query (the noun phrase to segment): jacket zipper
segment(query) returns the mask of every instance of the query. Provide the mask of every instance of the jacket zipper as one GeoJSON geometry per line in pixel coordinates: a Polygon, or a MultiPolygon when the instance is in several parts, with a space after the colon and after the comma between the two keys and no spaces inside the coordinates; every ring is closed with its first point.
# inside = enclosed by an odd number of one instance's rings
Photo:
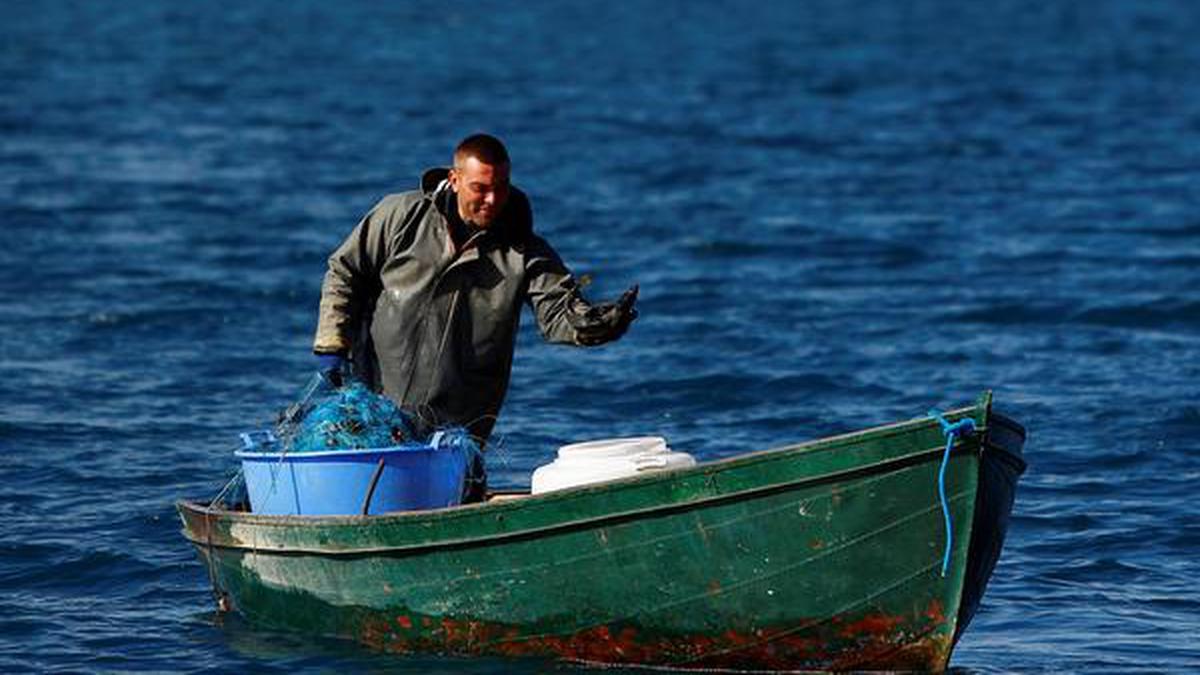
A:
{"type": "MultiPolygon", "coordinates": [[[[430,292],[422,308],[420,322],[424,322],[442,281],[451,269],[463,262],[463,254],[472,249],[473,242],[478,247],[477,240],[486,233],[482,231],[476,233],[464,243],[462,247],[457,247],[450,261],[444,266],[435,279],[430,292]]],[[[436,374],[440,370],[441,364],[458,304],[461,291],[456,289],[452,297],[449,312],[444,323],[443,333],[439,341],[439,346],[433,369],[427,372],[436,374]]],[[[410,370],[402,400],[408,400],[408,396],[411,392],[418,367],[417,359],[414,357],[411,362],[410,370]]],[[[429,404],[429,390],[421,406],[429,404]]],[[[424,331],[418,331],[418,340],[423,341],[424,331]]],[[[448,239],[453,247],[453,240],[447,231],[448,239]]],[[[415,356],[419,356],[420,351],[418,343],[415,356]]]]}

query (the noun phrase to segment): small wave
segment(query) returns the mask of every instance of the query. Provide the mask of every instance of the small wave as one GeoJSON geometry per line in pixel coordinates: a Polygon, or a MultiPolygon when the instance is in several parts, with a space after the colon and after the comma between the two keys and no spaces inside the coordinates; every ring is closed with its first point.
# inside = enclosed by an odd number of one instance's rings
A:
{"type": "Polygon", "coordinates": [[[1143,579],[1154,571],[1143,564],[1134,563],[1126,559],[1119,559],[1112,557],[1101,557],[1099,558],[1072,559],[1068,562],[1054,567],[1042,576],[1043,580],[1063,585],[1076,586],[1094,582],[1113,583],[1129,583],[1143,579]]]}
{"type": "Polygon", "coordinates": [[[783,247],[774,246],[766,242],[757,242],[749,240],[736,240],[704,238],[692,240],[684,244],[684,250],[693,256],[700,258],[711,259],[738,258],[788,255],[788,248],[792,249],[793,254],[803,249],[795,246],[783,247]]]}
{"type": "Polygon", "coordinates": [[[981,303],[981,306],[963,310],[950,310],[944,315],[947,320],[963,323],[976,323],[994,325],[1053,325],[1063,323],[1067,307],[1058,303],[1033,303],[1004,300],[991,304],[981,303]]]}
{"type": "Polygon", "coordinates": [[[1125,304],[1090,308],[1079,312],[1071,317],[1070,322],[1112,327],[1131,328],[1153,328],[1158,329],[1188,327],[1193,328],[1200,324],[1200,301],[1163,298],[1142,304],[1125,304]]]}
{"type": "Polygon", "coordinates": [[[75,589],[90,591],[102,585],[114,586],[140,583],[148,577],[163,574],[164,570],[154,565],[148,564],[127,554],[108,551],[82,551],[71,545],[23,544],[6,552],[8,569],[2,577],[6,584],[27,589],[53,589],[57,591],[68,591],[75,589]]]}
{"type": "Polygon", "coordinates": [[[0,211],[0,222],[3,222],[6,231],[20,233],[23,229],[33,233],[41,233],[61,226],[62,217],[55,211],[45,210],[16,205],[7,207],[0,211]]]}
{"type": "Polygon", "coordinates": [[[775,150],[790,150],[817,155],[827,156],[845,146],[843,140],[825,135],[820,135],[801,132],[782,132],[780,133],[734,133],[731,138],[734,143],[748,147],[765,148],[775,150]]]}
{"type": "Polygon", "coordinates": [[[1189,554],[1200,549],[1200,526],[1193,523],[1182,523],[1167,529],[1166,536],[1164,543],[1179,552],[1189,554]]]}
{"type": "Polygon", "coordinates": [[[1176,227],[1140,227],[1138,231],[1139,235],[1161,239],[1174,240],[1182,240],[1188,243],[1195,242],[1200,236],[1200,222],[1190,222],[1176,227]]]}
{"type": "Polygon", "coordinates": [[[1166,427],[1182,436],[1186,434],[1200,432],[1200,406],[1194,405],[1186,405],[1172,409],[1162,423],[1166,427]]]}

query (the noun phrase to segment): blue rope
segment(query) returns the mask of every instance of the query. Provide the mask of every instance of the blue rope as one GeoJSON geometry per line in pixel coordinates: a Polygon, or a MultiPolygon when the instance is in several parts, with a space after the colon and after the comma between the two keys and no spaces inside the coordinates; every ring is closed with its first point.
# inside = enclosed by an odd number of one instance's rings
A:
{"type": "Polygon", "coordinates": [[[953,526],[945,489],[945,475],[950,455],[956,436],[974,431],[976,427],[974,419],[970,418],[964,418],[957,422],[951,424],[938,410],[931,410],[928,415],[938,421],[946,438],[946,442],[938,477],[939,498],[943,514],[946,534],[946,541],[943,558],[941,576],[946,577],[951,557],[953,537],[953,526]]]}

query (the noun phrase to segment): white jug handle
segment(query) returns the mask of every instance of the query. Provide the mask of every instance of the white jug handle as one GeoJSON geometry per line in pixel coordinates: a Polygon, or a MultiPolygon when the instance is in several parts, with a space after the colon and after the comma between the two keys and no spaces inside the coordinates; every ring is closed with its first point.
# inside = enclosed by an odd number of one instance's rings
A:
{"type": "Polygon", "coordinates": [[[634,460],[634,464],[638,471],[649,469],[665,468],[669,462],[665,456],[657,455],[647,456],[639,457],[634,460]]]}

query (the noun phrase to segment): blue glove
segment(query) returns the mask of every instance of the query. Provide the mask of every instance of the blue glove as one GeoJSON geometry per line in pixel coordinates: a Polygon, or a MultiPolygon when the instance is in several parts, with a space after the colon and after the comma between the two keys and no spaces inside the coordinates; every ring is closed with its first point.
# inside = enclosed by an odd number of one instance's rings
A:
{"type": "Polygon", "coordinates": [[[337,388],[342,386],[342,375],[346,360],[343,355],[336,353],[320,353],[315,354],[318,364],[318,372],[333,386],[337,388]]]}

